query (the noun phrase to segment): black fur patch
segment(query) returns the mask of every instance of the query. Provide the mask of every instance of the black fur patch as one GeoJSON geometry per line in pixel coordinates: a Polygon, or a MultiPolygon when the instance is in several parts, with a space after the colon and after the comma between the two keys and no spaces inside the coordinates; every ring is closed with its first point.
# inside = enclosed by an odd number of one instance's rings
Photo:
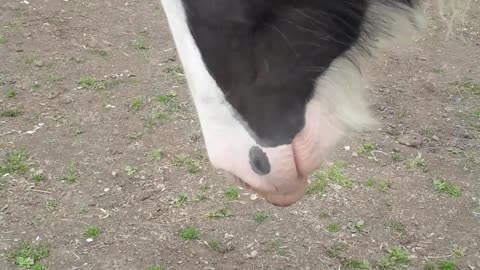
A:
{"type": "MultiPolygon", "coordinates": [[[[248,124],[247,130],[251,130],[259,145],[272,147],[284,144],[290,144],[295,135],[304,127],[306,105],[312,96],[315,82],[331,64],[335,59],[342,55],[358,42],[370,1],[366,0],[183,0],[190,28],[207,68],[240,118],[248,124]]],[[[413,0],[389,0],[396,3],[412,4],[413,0]]]]}

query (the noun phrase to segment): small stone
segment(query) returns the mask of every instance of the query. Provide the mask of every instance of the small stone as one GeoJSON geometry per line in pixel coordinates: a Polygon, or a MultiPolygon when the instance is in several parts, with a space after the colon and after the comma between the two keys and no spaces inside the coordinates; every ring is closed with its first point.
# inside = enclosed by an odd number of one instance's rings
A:
{"type": "Polygon", "coordinates": [[[358,153],[356,152],[352,152],[352,156],[354,157],[358,157],[358,153]]]}
{"type": "Polygon", "coordinates": [[[447,112],[452,112],[453,110],[453,108],[449,106],[448,106],[443,109],[447,112]]]}
{"type": "Polygon", "coordinates": [[[109,188],[105,188],[104,191],[105,192],[109,192],[110,189],[109,188]]]}
{"type": "Polygon", "coordinates": [[[116,171],[112,171],[112,176],[114,176],[114,177],[118,175],[118,172],[116,171]]]}
{"type": "Polygon", "coordinates": [[[43,67],[44,66],[44,62],[40,60],[36,60],[35,62],[34,60],[34,65],[38,67],[43,67]]]}
{"type": "Polygon", "coordinates": [[[88,243],[93,242],[93,239],[91,238],[87,238],[86,241],[88,243]]]}
{"type": "Polygon", "coordinates": [[[437,141],[441,140],[440,139],[438,136],[434,135],[432,137],[433,140],[437,141]]]}
{"type": "Polygon", "coordinates": [[[351,148],[350,146],[344,146],[345,151],[349,151],[351,148]]]}
{"type": "Polygon", "coordinates": [[[405,145],[411,147],[418,147],[423,144],[421,136],[417,134],[405,134],[399,136],[398,141],[400,144],[405,145]]]}
{"type": "Polygon", "coordinates": [[[256,194],[251,194],[250,197],[251,200],[254,201],[258,199],[258,195],[256,194]]]}

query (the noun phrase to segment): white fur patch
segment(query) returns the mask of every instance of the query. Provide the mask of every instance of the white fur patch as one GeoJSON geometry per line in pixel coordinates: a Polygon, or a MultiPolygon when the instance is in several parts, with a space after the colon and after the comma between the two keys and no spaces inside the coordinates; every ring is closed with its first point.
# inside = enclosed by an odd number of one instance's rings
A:
{"type": "Polygon", "coordinates": [[[383,1],[373,1],[366,15],[367,20],[362,27],[363,31],[357,44],[348,51],[343,56],[336,59],[327,70],[317,81],[314,99],[319,101],[322,105],[349,129],[357,131],[371,127],[379,123],[371,114],[366,96],[367,77],[366,66],[367,58],[374,57],[384,48],[394,45],[399,46],[413,39],[413,34],[426,25],[420,10],[410,8],[403,5],[387,4],[383,1]]]}
{"type": "Polygon", "coordinates": [[[212,163],[217,164],[224,158],[223,154],[228,153],[229,149],[244,149],[247,154],[249,149],[256,144],[244,127],[234,116],[234,111],[230,104],[226,101],[223,93],[208,71],[190,31],[182,1],[176,0],[161,0],[178,52],[181,61],[186,75],[189,87],[191,93],[196,107],[209,156],[212,163]],[[231,138],[235,138],[243,140],[232,141],[231,138]]]}

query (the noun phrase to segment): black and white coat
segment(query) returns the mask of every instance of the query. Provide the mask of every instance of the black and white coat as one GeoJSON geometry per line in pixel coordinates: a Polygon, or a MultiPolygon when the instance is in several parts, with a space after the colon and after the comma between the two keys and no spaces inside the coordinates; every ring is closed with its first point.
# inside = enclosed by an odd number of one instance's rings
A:
{"type": "Polygon", "coordinates": [[[299,200],[304,194],[307,184],[307,177],[318,168],[346,132],[367,127],[375,123],[363,94],[366,83],[363,72],[363,63],[379,49],[391,43],[396,44],[410,38],[423,24],[421,2],[414,0],[161,0],[187,79],[200,121],[210,161],[216,167],[223,170],[233,178],[266,198],[270,203],[281,206],[287,206],[299,200]]]}

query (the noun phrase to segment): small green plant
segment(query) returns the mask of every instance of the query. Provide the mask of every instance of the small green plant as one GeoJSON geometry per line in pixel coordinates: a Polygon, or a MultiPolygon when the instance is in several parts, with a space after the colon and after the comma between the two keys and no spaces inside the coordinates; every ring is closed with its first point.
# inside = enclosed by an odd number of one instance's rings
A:
{"type": "Polygon", "coordinates": [[[176,94],[174,93],[166,93],[168,94],[163,94],[156,97],[155,100],[165,105],[170,105],[173,101],[176,96],[176,94]]]}
{"type": "Polygon", "coordinates": [[[340,224],[336,223],[332,223],[326,226],[328,227],[326,228],[328,232],[332,233],[336,233],[340,231],[341,229],[341,228],[340,224]]]}
{"type": "Polygon", "coordinates": [[[391,187],[391,183],[387,181],[383,181],[379,183],[379,187],[380,191],[385,192],[387,192],[391,187]]]}
{"type": "Polygon", "coordinates": [[[52,74],[51,73],[48,77],[47,81],[54,83],[57,82],[61,81],[65,78],[59,75],[52,74]]]}
{"type": "Polygon", "coordinates": [[[99,81],[93,77],[87,76],[82,76],[78,82],[78,83],[82,88],[89,89],[94,89],[98,88],[99,84],[99,81]]]}
{"type": "Polygon", "coordinates": [[[277,255],[281,256],[285,256],[287,255],[286,246],[282,246],[282,244],[280,240],[278,239],[273,239],[271,243],[272,248],[277,255]]]}
{"type": "Polygon", "coordinates": [[[129,107],[130,107],[131,111],[136,112],[144,105],[144,99],[140,97],[136,97],[138,98],[134,98],[129,107]]]}
{"type": "Polygon", "coordinates": [[[95,90],[99,91],[104,90],[106,90],[115,86],[121,83],[119,80],[97,80],[96,78],[89,76],[84,76],[79,79],[78,84],[84,89],[95,90]]]}
{"type": "Polygon", "coordinates": [[[365,184],[366,187],[370,188],[374,188],[377,184],[376,180],[373,178],[368,178],[365,184]]]}
{"type": "Polygon", "coordinates": [[[363,220],[359,219],[354,219],[349,222],[348,227],[351,231],[353,233],[363,232],[365,226],[365,222],[363,220]]]}
{"type": "Polygon", "coordinates": [[[336,184],[344,187],[349,188],[353,186],[353,183],[344,173],[342,164],[338,163],[335,163],[327,168],[325,171],[327,178],[328,179],[332,182],[336,184]]]}
{"type": "Polygon", "coordinates": [[[176,155],[174,161],[174,165],[178,167],[182,167],[186,168],[187,172],[192,174],[197,173],[201,171],[201,168],[198,162],[198,161],[195,160],[191,158],[186,155],[176,155]]]}
{"type": "Polygon", "coordinates": [[[318,172],[315,172],[313,176],[314,178],[314,180],[309,184],[307,189],[306,192],[307,195],[311,195],[320,194],[324,193],[326,188],[328,184],[327,180],[323,175],[318,172]]]}
{"type": "Polygon", "coordinates": [[[426,165],[425,161],[420,152],[418,152],[417,156],[413,159],[408,159],[406,162],[407,169],[412,171],[415,170],[419,170],[426,171],[426,165]]]}
{"type": "Polygon", "coordinates": [[[433,68],[433,70],[432,71],[437,74],[443,74],[445,72],[443,68],[433,68]]]}
{"type": "Polygon", "coordinates": [[[381,269],[388,269],[395,268],[395,267],[408,264],[410,260],[409,257],[409,253],[404,249],[400,247],[392,247],[386,251],[387,254],[383,257],[378,260],[377,262],[377,266],[381,269]]]}
{"type": "Polygon", "coordinates": [[[453,184],[452,183],[440,178],[436,177],[432,180],[432,182],[434,187],[437,192],[446,194],[453,198],[457,198],[461,196],[461,190],[453,184]]]}
{"type": "Polygon", "coordinates": [[[0,45],[6,44],[8,40],[7,39],[6,37],[0,34],[0,45]]]}
{"type": "Polygon", "coordinates": [[[164,155],[162,151],[160,150],[153,150],[148,152],[144,155],[147,157],[151,160],[158,160],[162,159],[164,155]]]}
{"type": "Polygon", "coordinates": [[[178,207],[184,207],[186,202],[187,202],[188,197],[187,196],[185,193],[180,193],[177,197],[175,201],[175,206],[178,207]]]}
{"type": "Polygon", "coordinates": [[[46,205],[47,209],[51,210],[51,211],[55,210],[58,206],[58,201],[57,201],[53,199],[49,199],[48,201],[47,199],[46,205]]]}
{"type": "Polygon", "coordinates": [[[210,249],[216,252],[220,252],[224,249],[223,247],[223,243],[220,241],[216,240],[212,240],[207,243],[207,244],[210,249]]]}
{"type": "Polygon", "coordinates": [[[37,173],[32,176],[32,181],[36,184],[40,183],[41,182],[45,179],[45,177],[43,173],[37,173]]]}
{"type": "Polygon", "coordinates": [[[183,74],[183,69],[181,65],[173,65],[175,66],[171,66],[164,69],[164,72],[168,74],[179,75],[179,74],[183,74]]]}
{"type": "Polygon", "coordinates": [[[452,249],[452,252],[453,256],[460,258],[458,257],[464,257],[466,252],[466,249],[462,247],[458,246],[454,246],[452,249]]]}
{"type": "Polygon", "coordinates": [[[14,98],[16,95],[16,91],[14,89],[10,88],[8,88],[5,93],[6,97],[9,98],[14,98]]]}
{"type": "Polygon", "coordinates": [[[475,95],[480,95],[480,82],[475,81],[471,79],[464,79],[466,80],[454,82],[454,86],[458,89],[465,92],[475,95]]]}
{"type": "Polygon", "coordinates": [[[439,270],[456,270],[457,268],[456,263],[454,261],[448,260],[440,260],[442,261],[438,261],[436,264],[439,270]]]}
{"type": "Polygon", "coordinates": [[[156,265],[155,266],[151,266],[146,268],[145,270],[164,270],[164,268],[160,266],[156,265]]]}
{"type": "Polygon", "coordinates": [[[125,169],[124,169],[128,176],[132,176],[136,174],[139,170],[138,168],[130,166],[126,166],[125,169]]]}
{"type": "Polygon", "coordinates": [[[49,256],[49,248],[45,245],[38,244],[36,245],[31,245],[26,242],[22,242],[19,247],[14,250],[11,254],[11,258],[14,263],[19,266],[30,268],[36,265],[40,265],[39,262],[43,259],[49,256]]]}
{"type": "Polygon", "coordinates": [[[229,187],[225,190],[224,195],[228,198],[226,199],[232,200],[236,200],[240,198],[240,189],[237,187],[236,187],[232,186],[234,187],[229,187]]]}
{"type": "Polygon", "coordinates": [[[91,237],[92,238],[98,237],[101,233],[102,232],[100,228],[96,226],[89,226],[86,231],[85,233],[87,237],[91,237]]]}
{"type": "Polygon", "coordinates": [[[0,167],[0,176],[2,176],[8,173],[18,173],[22,174],[26,172],[28,170],[28,166],[27,162],[30,157],[30,155],[27,151],[21,150],[17,150],[7,154],[6,158],[4,161],[4,165],[0,167]]]}
{"type": "Polygon", "coordinates": [[[37,82],[34,82],[32,85],[32,87],[34,90],[39,89],[41,85],[37,82]]]}
{"type": "Polygon", "coordinates": [[[146,44],[144,39],[140,39],[142,38],[134,40],[130,44],[130,46],[136,50],[148,50],[149,48],[146,44]]]}
{"type": "Polygon", "coordinates": [[[358,259],[352,258],[354,259],[344,259],[342,262],[343,269],[370,269],[370,264],[368,260],[362,259],[358,259]]]}
{"type": "Polygon", "coordinates": [[[212,213],[208,213],[207,216],[207,217],[212,218],[224,218],[233,216],[233,213],[229,210],[225,209],[221,209],[221,210],[212,213]]]}
{"type": "Polygon", "coordinates": [[[331,165],[318,171],[313,174],[314,180],[310,184],[306,192],[308,195],[315,194],[319,194],[323,193],[325,189],[329,182],[339,185],[346,188],[349,188],[353,186],[353,182],[344,174],[342,164],[338,163],[335,163],[331,165]]]}
{"type": "Polygon", "coordinates": [[[200,232],[197,228],[190,226],[180,230],[179,236],[180,234],[180,237],[186,240],[195,240],[199,239],[200,233],[200,232]]]}
{"type": "Polygon", "coordinates": [[[163,120],[167,119],[168,116],[167,113],[166,113],[162,111],[153,110],[147,114],[145,118],[145,126],[149,128],[153,127],[154,126],[159,122],[163,121],[163,120]]]}
{"type": "Polygon", "coordinates": [[[268,212],[264,211],[257,211],[257,213],[255,215],[254,220],[258,223],[262,223],[266,221],[266,220],[270,218],[270,214],[268,212]]]}
{"type": "Polygon", "coordinates": [[[480,119],[480,108],[477,109],[473,111],[472,112],[472,116],[473,116],[480,119]]]}
{"type": "Polygon", "coordinates": [[[37,263],[33,265],[31,269],[34,270],[47,270],[47,267],[44,265],[40,263],[37,263]]]}
{"type": "Polygon", "coordinates": [[[75,163],[70,163],[65,169],[62,177],[61,180],[70,183],[76,183],[78,180],[79,175],[78,170],[76,167],[75,163]]]}
{"type": "Polygon", "coordinates": [[[5,109],[0,111],[0,117],[9,117],[14,118],[12,117],[17,117],[23,114],[23,111],[19,109],[15,108],[11,108],[9,109],[5,109]]]}
{"type": "Polygon", "coordinates": [[[399,153],[395,152],[391,154],[391,157],[392,161],[397,162],[401,161],[402,160],[402,156],[399,153]]]}
{"type": "Polygon", "coordinates": [[[437,267],[435,263],[427,261],[424,265],[423,270],[437,270],[437,267]]]}
{"type": "Polygon", "coordinates": [[[402,223],[400,221],[394,220],[392,220],[385,223],[386,227],[387,227],[391,230],[398,233],[404,233],[406,230],[406,226],[402,223]]]}
{"type": "Polygon", "coordinates": [[[363,155],[365,154],[369,154],[376,149],[375,145],[371,143],[364,143],[359,146],[359,154],[363,155]]]}

